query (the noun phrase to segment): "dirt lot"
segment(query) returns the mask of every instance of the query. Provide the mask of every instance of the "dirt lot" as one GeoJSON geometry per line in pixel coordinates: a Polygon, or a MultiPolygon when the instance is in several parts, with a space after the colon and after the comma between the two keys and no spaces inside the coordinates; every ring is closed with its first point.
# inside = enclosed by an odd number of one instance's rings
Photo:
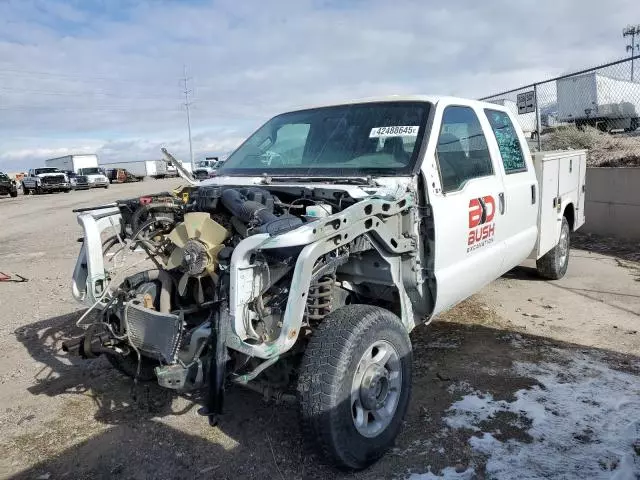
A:
{"type": "Polygon", "coordinates": [[[171,188],[177,181],[151,181],[140,184],[114,185],[108,190],[0,199],[0,271],[29,277],[29,283],[0,283],[0,437],[0,477],[52,479],[103,478],[343,478],[482,479],[595,478],[640,479],[640,265],[612,248],[598,248],[604,254],[574,249],[567,277],[557,283],[537,280],[529,264],[512,271],[429,326],[414,330],[414,390],[406,424],[394,450],[368,471],[342,475],[322,465],[301,447],[295,408],[265,404],[257,394],[234,389],[227,398],[227,412],[220,426],[212,429],[197,413],[196,397],[178,396],[150,384],[133,389],[131,381],[112,370],[105,360],[77,361],[60,353],[60,340],[78,333],[73,325],[81,310],[70,294],[70,277],[79,246],[76,240],[81,234],[71,209],[171,188]]]}

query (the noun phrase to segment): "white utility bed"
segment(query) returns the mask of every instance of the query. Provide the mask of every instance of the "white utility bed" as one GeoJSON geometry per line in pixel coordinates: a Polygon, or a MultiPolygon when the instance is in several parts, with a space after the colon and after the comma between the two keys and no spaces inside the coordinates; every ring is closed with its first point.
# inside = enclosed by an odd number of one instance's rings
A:
{"type": "Polygon", "coordinates": [[[585,223],[584,207],[586,163],[587,150],[567,150],[565,151],[550,151],[533,153],[533,160],[540,190],[538,221],[538,240],[532,257],[539,258],[556,245],[559,238],[563,213],[566,205],[573,204],[575,209],[572,230],[576,230],[585,223]]]}

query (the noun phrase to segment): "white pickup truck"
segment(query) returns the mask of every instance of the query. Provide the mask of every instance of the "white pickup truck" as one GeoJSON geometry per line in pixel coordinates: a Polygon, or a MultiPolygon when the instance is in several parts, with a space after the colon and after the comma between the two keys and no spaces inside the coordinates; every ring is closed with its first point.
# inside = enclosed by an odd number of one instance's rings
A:
{"type": "Polygon", "coordinates": [[[559,279],[567,270],[571,232],[584,224],[585,151],[530,153],[526,139],[508,107],[449,97],[414,96],[326,106],[280,114],[267,122],[230,156],[216,177],[193,185],[187,204],[169,195],[147,196],[79,211],[78,221],[84,230],[84,239],[73,276],[74,298],[98,311],[83,336],[64,342],[63,350],[86,358],[103,354],[122,372],[181,392],[206,388],[202,413],[214,424],[220,412],[226,385],[247,386],[269,397],[298,403],[304,437],[339,468],[362,469],[384,455],[399,433],[411,392],[412,352],[409,333],[527,259],[534,258],[544,279],[559,279]],[[131,271],[136,263],[126,255],[138,246],[157,263],[151,270],[131,271]]]}
{"type": "Polygon", "coordinates": [[[67,174],[55,167],[44,167],[42,168],[30,169],[22,181],[22,188],[25,195],[30,193],[39,194],[47,192],[53,192],[58,191],[67,193],[71,190],[72,186],[67,174]]]}

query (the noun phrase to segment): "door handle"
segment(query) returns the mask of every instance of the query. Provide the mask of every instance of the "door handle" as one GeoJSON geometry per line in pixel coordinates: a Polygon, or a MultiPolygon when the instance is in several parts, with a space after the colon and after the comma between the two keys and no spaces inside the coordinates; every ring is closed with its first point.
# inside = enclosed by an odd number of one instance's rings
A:
{"type": "Polygon", "coordinates": [[[534,183],[532,186],[531,184],[531,204],[535,204],[536,202],[536,187],[534,183]]]}
{"type": "Polygon", "coordinates": [[[502,193],[499,193],[499,204],[500,214],[504,214],[505,210],[505,200],[504,193],[500,192],[502,193]]]}

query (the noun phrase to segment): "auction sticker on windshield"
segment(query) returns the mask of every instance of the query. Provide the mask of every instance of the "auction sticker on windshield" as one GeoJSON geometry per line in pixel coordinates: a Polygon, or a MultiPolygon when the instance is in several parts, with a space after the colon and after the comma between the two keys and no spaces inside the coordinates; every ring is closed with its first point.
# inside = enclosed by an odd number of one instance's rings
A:
{"type": "Polygon", "coordinates": [[[418,126],[387,126],[385,127],[376,127],[372,128],[369,138],[393,137],[398,136],[410,136],[414,137],[417,136],[419,128],[418,126]]]}

